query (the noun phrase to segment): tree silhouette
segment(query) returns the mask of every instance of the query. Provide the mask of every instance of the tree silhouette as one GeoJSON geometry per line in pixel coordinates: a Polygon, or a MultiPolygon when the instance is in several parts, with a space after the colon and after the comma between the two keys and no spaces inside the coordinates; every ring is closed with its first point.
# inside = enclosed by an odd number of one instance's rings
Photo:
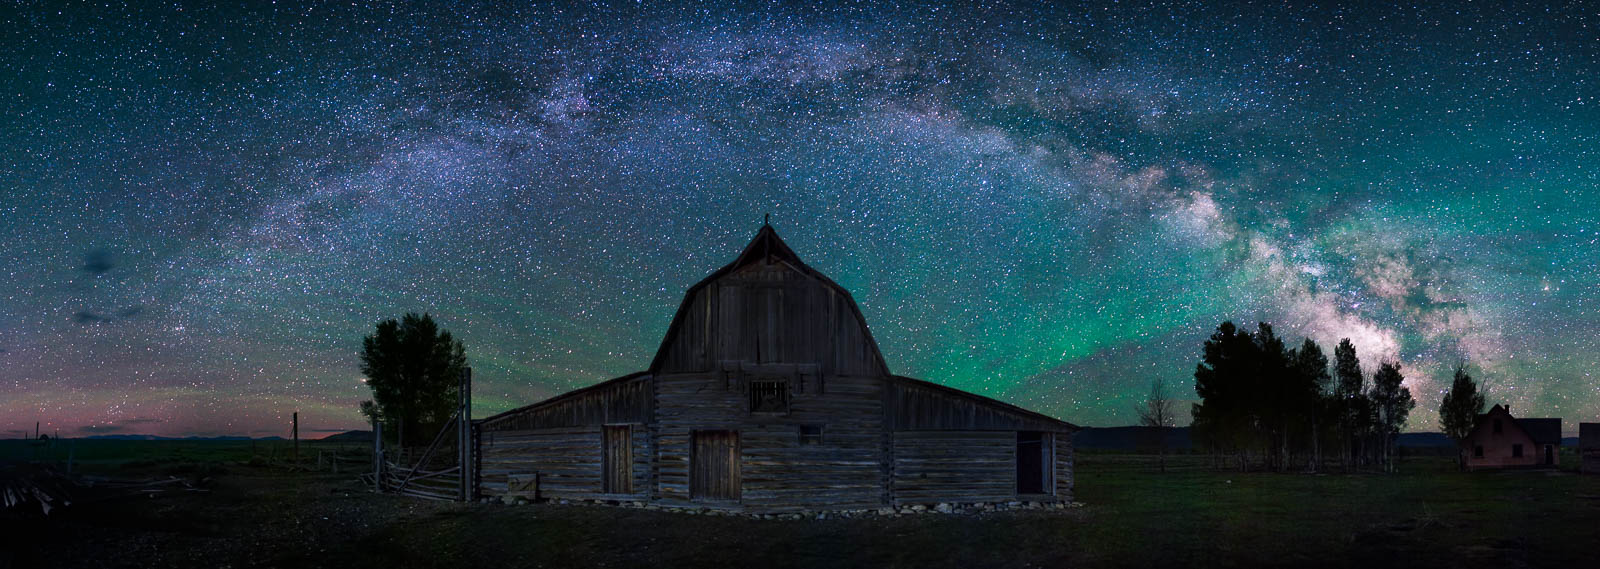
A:
{"type": "Polygon", "coordinates": [[[1241,471],[1248,467],[1248,449],[1256,426],[1251,413],[1250,388],[1256,360],[1256,346],[1250,334],[1239,332],[1232,322],[1223,322],[1204,344],[1202,361],[1195,370],[1195,389],[1200,401],[1192,405],[1192,434],[1219,456],[1229,453],[1237,453],[1241,471]]]}
{"type": "Polygon", "coordinates": [[[1348,470],[1354,458],[1355,446],[1360,439],[1366,424],[1367,410],[1363,385],[1364,381],[1359,360],[1354,345],[1348,338],[1344,338],[1335,348],[1335,382],[1333,398],[1338,417],[1341,446],[1341,461],[1348,470]]]}
{"type": "Polygon", "coordinates": [[[455,409],[459,375],[466,366],[464,346],[447,331],[441,330],[429,314],[408,313],[399,320],[390,319],[377,323],[375,334],[364,337],[361,358],[361,371],[373,393],[373,400],[362,402],[361,411],[369,417],[395,426],[398,443],[403,449],[406,433],[431,434],[443,425],[455,409]]]}
{"type": "Polygon", "coordinates": [[[1328,360],[1319,345],[1307,337],[1293,353],[1293,383],[1289,392],[1289,402],[1295,415],[1309,420],[1309,424],[1300,423],[1297,435],[1302,444],[1308,443],[1311,447],[1310,470],[1316,471],[1321,463],[1321,442],[1327,423],[1325,419],[1330,407],[1327,390],[1331,377],[1328,371],[1328,360]]]}
{"type": "Polygon", "coordinates": [[[1479,415],[1483,413],[1486,402],[1485,395],[1479,391],[1478,385],[1465,370],[1465,363],[1456,367],[1451,387],[1444,397],[1439,410],[1439,424],[1443,432],[1458,443],[1458,465],[1464,469],[1466,459],[1465,446],[1479,415]]]}
{"type": "Polygon", "coordinates": [[[1399,431],[1404,426],[1410,411],[1416,406],[1408,388],[1401,386],[1404,379],[1398,363],[1384,362],[1374,376],[1369,398],[1376,415],[1376,433],[1381,451],[1381,460],[1385,471],[1394,472],[1393,455],[1394,441],[1399,431]]]}
{"type": "Polygon", "coordinates": [[[1152,382],[1151,390],[1138,409],[1141,425],[1148,428],[1158,453],[1160,471],[1165,473],[1165,452],[1167,445],[1167,434],[1174,421],[1173,402],[1167,392],[1164,381],[1158,378],[1152,382]]]}

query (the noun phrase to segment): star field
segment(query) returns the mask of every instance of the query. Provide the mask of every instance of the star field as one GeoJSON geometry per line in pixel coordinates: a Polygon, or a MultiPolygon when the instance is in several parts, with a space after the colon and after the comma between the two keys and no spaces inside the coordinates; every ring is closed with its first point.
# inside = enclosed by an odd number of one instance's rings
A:
{"type": "Polygon", "coordinates": [[[180,2],[71,7],[25,1],[0,7],[0,262],[0,434],[19,435],[37,420],[66,434],[285,434],[293,410],[308,433],[360,428],[359,342],[378,320],[427,310],[467,345],[479,417],[646,367],[686,287],[733,258],[767,214],[798,255],[854,293],[892,371],[987,395],[1086,425],[1129,424],[1152,378],[1164,378],[1186,397],[1202,341],[1221,320],[1272,322],[1291,339],[1354,340],[1368,376],[1382,359],[1399,361],[1419,404],[1407,430],[1431,430],[1451,369],[1462,360],[1516,414],[1563,417],[1568,429],[1600,417],[1600,83],[1600,18],[1580,6],[1319,8],[1093,3],[1067,7],[721,5],[686,8],[628,3],[547,7],[323,4],[222,8],[180,2]]]}

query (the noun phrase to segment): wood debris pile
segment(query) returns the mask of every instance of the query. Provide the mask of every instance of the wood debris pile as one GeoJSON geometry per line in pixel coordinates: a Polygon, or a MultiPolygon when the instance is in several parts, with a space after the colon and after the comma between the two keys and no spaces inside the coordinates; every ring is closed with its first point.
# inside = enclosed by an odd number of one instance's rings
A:
{"type": "Polygon", "coordinates": [[[212,480],[206,477],[195,481],[173,476],[162,478],[133,480],[91,476],[74,476],[63,473],[47,465],[35,464],[0,464],[0,514],[49,514],[55,509],[68,506],[75,502],[101,501],[138,496],[151,498],[182,493],[206,493],[211,491],[203,487],[212,480]]]}
{"type": "Polygon", "coordinates": [[[54,509],[72,504],[72,490],[74,485],[70,479],[46,465],[19,464],[17,465],[0,465],[0,504],[4,504],[0,510],[7,512],[25,512],[38,511],[47,515],[54,509]]]}

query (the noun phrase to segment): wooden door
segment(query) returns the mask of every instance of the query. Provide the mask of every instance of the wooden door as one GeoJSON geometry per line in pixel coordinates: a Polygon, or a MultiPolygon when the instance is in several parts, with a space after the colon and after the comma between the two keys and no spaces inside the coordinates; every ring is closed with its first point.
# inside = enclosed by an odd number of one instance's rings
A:
{"type": "Polygon", "coordinates": [[[1017,437],[1016,455],[1017,477],[1016,490],[1018,494],[1053,494],[1052,474],[1053,448],[1053,438],[1050,433],[1030,431],[1019,431],[1017,437]]]}
{"type": "Polygon", "coordinates": [[[631,427],[627,425],[608,425],[603,427],[602,493],[628,494],[633,492],[631,470],[633,459],[632,452],[631,427]]]}
{"type": "Polygon", "coordinates": [[[691,499],[704,500],[739,500],[741,487],[739,438],[737,431],[707,430],[697,430],[692,433],[691,478],[690,491],[691,499]]]}

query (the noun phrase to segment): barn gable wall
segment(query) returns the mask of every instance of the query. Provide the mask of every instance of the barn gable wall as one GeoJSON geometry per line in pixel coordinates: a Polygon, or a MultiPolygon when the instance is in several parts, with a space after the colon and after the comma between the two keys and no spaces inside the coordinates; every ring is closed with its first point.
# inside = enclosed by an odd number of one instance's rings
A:
{"type": "Polygon", "coordinates": [[[881,358],[852,299],[835,286],[795,262],[778,259],[761,259],[731,270],[691,290],[667,334],[657,358],[655,372],[659,374],[714,371],[721,361],[764,363],[815,363],[828,375],[872,375],[884,373],[881,358]]]}

